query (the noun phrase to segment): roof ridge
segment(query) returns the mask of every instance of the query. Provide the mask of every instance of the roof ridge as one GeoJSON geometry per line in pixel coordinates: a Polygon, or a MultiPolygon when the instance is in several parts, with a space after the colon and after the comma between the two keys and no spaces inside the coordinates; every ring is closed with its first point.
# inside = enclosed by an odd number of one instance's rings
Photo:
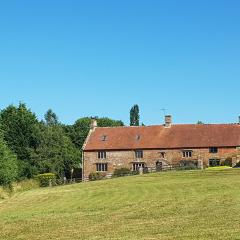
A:
{"type": "MultiPolygon", "coordinates": [[[[171,126],[206,126],[211,125],[212,127],[212,125],[217,126],[228,125],[226,126],[233,125],[239,125],[240,127],[240,124],[236,123],[206,123],[202,124],[192,123],[180,123],[176,124],[172,124],[171,126]]],[[[154,124],[156,125],[139,126],[116,126],[100,127],[101,126],[96,127],[96,129],[111,128],[141,128],[158,127],[164,127],[164,124],[154,124]]]]}

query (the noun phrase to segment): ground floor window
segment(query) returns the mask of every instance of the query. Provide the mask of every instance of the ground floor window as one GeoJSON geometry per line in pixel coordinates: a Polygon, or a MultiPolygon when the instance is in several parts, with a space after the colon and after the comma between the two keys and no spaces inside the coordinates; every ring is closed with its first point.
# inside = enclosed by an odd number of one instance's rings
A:
{"type": "Polygon", "coordinates": [[[96,171],[99,172],[104,172],[108,171],[108,164],[106,163],[97,163],[96,166],[96,171]]]}
{"type": "Polygon", "coordinates": [[[145,163],[133,163],[133,171],[138,171],[140,167],[144,169],[145,165],[145,163]]]}
{"type": "Polygon", "coordinates": [[[220,159],[209,159],[209,166],[211,167],[220,166],[220,159]]]}

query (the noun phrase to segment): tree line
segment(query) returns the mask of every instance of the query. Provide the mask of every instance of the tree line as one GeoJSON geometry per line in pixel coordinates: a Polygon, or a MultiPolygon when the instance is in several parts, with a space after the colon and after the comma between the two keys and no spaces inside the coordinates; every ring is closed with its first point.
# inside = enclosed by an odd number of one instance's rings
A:
{"type": "MultiPolygon", "coordinates": [[[[81,118],[71,125],[62,124],[58,119],[57,115],[50,109],[46,113],[43,120],[38,120],[35,114],[25,104],[21,103],[17,106],[11,105],[0,111],[0,185],[7,186],[11,186],[12,181],[21,180],[27,178],[32,178],[38,174],[51,172],[56,174],[60,178],[65,177],[69,179],[72,169],[81,168],[81,148],[90,129],[91,118],[87,117],[81,118]]],[[[105,117],[103,118],[98,118],[98,127],[125,126],[121,120],[115,120],[105,117]]]]}

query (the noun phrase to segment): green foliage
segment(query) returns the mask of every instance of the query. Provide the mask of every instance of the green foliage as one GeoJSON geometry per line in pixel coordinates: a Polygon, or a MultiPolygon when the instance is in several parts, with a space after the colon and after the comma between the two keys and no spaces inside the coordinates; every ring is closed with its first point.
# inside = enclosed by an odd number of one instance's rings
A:
{"type": "MultiPolygon", "coordinates": [[[[65,130],[68,135],[71,139],[72,141],[78,149],[81,149],[88,134],[90,130],[91,118],[89,117],[85,117],[76,121],[73,126],[65,126],[65,130]]],[[[98,126],[101,127],[111,127],[124,126],[124,124],[122,121],[118,120],[114,120],[107,118],[97,118],[98,126]]]]}
{"type": "Polygon", "coordinates": [[[2,185],[5,187],[10,187],[11,189],[12,183],[15,179],[16,179],[18,174],[17,161],[15,156],[9,149],[4,141],[0,135],[0,185],[2,185]]]}
{"type": "Polygon", "coordinates": [[[240,166],[240,162],[237,162],[235,166],[233,166],[239,168],[240,166]]]}
{"type": "Polygon", "coordinates": [[[130,126],[139,126],[140,115],[139,114],[139,106],[137,105],[135,105],[131,108],[130,113],[130,126]]]}
{"type": "Polygon", "coordinates": [[[132,171],[128,168],[122,168],[118,169],[115,169],[113,175],[113,177],[119,177],[123,176],[132,175],[131,172],[132,171]]]}
{"type": "Polygon", "coordinates": [[[57,125],[58,123],[58,118],[56,114],[50,109],[49,109],[44,116],[46,124],[49,125],[57,125]]]}
{"type": "Polygon", "coordinates": [[[232,158],[230,157],[221,162],[221,166],[228,166],[232,167],[232,158]]]}
{"type": "Polygon", "coordinates": [[[36,176],[37,181],[38,180],[41,187],[45,187],[53,185],[56,185],[56,174],[52,173],[43,173],[45,174],[40,174],[36,176]]]}
{"type": "Polygon", "coordinates": [[[21,166],[25,166],[19,171],[20,177],[32,177],[33,170],[31,166],[33,165],[30,157],[33,150],[38,146],[39,140],[39,133],[38,122],[36,116],[27,108],[25,104],[20,103],[18,107],[11,105],[5,109],[1,111],[0,115],[1,127],[3,131],[4,138],[7,144],[12,151],[16,154],[18,159],[22,161],[18,164],[21,166]]]}
{"type": "Polygon", "coordinates": [[[101,180],[105,178],[106,176],[106,174],[105,173],[95,172],[94,173],[90,173],[89,176],[89,180],[92,181],[101,180]]]}
{"type": "Polygon", "coordinates": [[[62,127],[58,125],[49,126],[41,125],[40,144],[32,154],[31,157],[40,173],[51,172],[55,173],[59,177],[65,177],[70,178],[72,168],[78,168],[81,162],[80,152],[74,145],[71,141],[69,137],[65,135],[65,133],[62,127]]]}
{"type": "Polygon", "coordinates": [[[195,160],[181,160],[180,162],[180,166],[176,168],[178,169],[176,170],[194,170],[198,169],[198,162],[195,160]]]}
{"type": "MultiPolygon", "coordinates": [[[[34,176],[48,172],[52,172],[59,178],[65,177],[69,179],[73,170],[81,167],[81,149],[90,129],[91,118],[82,118],[76,121],[74,125],[70,126],[65,126],[60,123],[56,114],[50,109],[46,112],[44,121],[39,122],[35,115],[31,110],[27,108],[25,104],[20,103],[18,106],[11,105],[7,107],[0,112],[0,129],[3,133],[3,137],[8,147],[15,153],[13,169],[17,166],[18,170],[17,180],[22,180],[26,178],[33,178],[34,176]]],[[[103,127],[122,126],[124,125],[122,121],[114,120],[107,118],[98,118],[98,126],[103,127]]],[[[8,161],[1,162],[1,164],[6,164],[1,169],[5,169],[12,158],[7,156],[8,161]]],[[[3,176],[4,171],[0,169],[3,176]]],[[[10,151],[6,153],[10,156],[10,151]]]]}

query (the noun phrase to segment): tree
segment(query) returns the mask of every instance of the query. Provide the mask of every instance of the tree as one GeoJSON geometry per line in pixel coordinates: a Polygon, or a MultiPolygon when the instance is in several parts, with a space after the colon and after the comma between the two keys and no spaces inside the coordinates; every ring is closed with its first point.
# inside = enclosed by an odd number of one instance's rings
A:
{"type": "Polygon", "coordinates": [[[44,116],[46,124],[49,125],[57,125],[58,123],[58,118],[56,114],[50,109],[49,109],[44,116]]]}
{"type": "Polygon", "coordinates": [[[11,105],[6,108],[0,112],[0,116],[1,128],[3,131],[3,136],[8,146],[16,155],[18,160],[19,170],[19,177],[26,177],[30,178],[35,174],[36,170],[31,160],[31,154],[37,147],[39,143],[39,123],[34,113],[33,114],[29,108],[28,110],[25,104],[20,103],[18,107],[11,105]]]}
{"type": "Polygon", "coordinates": [[[140,120],[139,111],[139,106],[137,105],[135,105],[131,108],[130,113],[130,126],[139,126],[139,118],[140,120]]]}
{"type": "Polygon", "coordinates": [[[199,120],[197,123],[198,124],[203,124],[205,123],[199,120]]]}
{"type": "Polygon", "coordinates": [[[0,185],[11,188],[12,184],[12,182],[16,179],[18,174],[17,161],[16,157],[9,149],[3,139],[3,138],[0,133],[0,185]]]}
{"type": "Polygon", "coordinates": [[[58,177],[65,177],[69,178],[71,174],[71,170],[75,168],[79,168],[81,161],[80,150],[76,148],[69,138],[65,133],[63,129],[60,125],[47,126],[43,124],[41,126],[41,131],[40,144],[32,154],[31,158],[33,159],[35,165],[40,173],[44,173],[51,172],[57,174],[58,177]]]}
{"type": "MultiPolygon", "coordinates": [[[[89,117],[83,117],[85,118],[81,118],[74,123],[74,125],[70,126],[65,126],[65,131],[66,129],[67,134],[78,149],[81,149],[88,134],[90,130],[91,118],[89,117]]],[[[124,126],[124,124],[123,122],[119,120],[115,120],[104,117],[105,118],[97,118],[97,122],[99,127],[111,127],[124,126]]]]}

